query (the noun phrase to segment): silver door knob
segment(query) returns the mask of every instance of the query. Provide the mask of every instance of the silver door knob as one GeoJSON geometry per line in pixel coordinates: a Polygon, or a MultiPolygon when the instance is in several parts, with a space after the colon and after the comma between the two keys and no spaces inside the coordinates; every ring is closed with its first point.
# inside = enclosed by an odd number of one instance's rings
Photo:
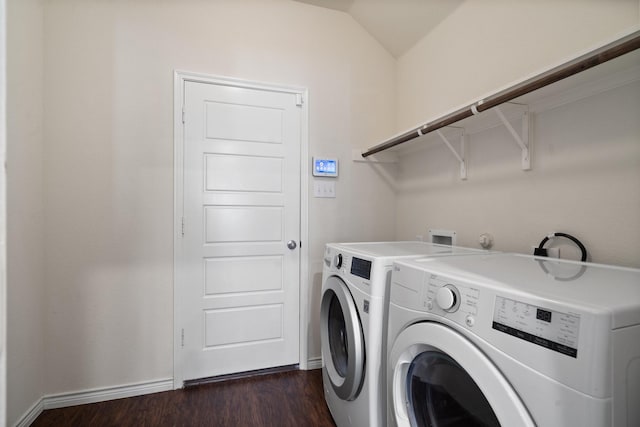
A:
{"type": "Polygon", "coordinates": [[[297,245],[296,241],[292,240],[289,240],[287,243],[287,247],[291,250],[292,250],[296,249],[297,245]]]}

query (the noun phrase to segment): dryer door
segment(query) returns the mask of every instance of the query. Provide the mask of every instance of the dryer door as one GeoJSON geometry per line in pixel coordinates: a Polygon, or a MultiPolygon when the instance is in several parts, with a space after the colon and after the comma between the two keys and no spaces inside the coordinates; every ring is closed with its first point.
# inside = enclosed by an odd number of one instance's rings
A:
{"type": "Polygon", "coordinates": [[[436,427],[483,427],[536,426],[528,412],[509,383],[486,356],[474,344],[452,329],[437,323],[426,322],[412,325],[399,334],[391,350],[389,362],[394,371],[390,388],[392,409],[397,426],[436,427]]]}
{"type": "Polygon", "coordinates": [[[363,332],[357,309],[352,296],[346,284],[337,276],[330,276],[324,286],[321,305],[321,340],[323,361],[332,386],[338,397],[344,400],[353,400],[358,396],[364,377],[365,353],[363,332]]]}

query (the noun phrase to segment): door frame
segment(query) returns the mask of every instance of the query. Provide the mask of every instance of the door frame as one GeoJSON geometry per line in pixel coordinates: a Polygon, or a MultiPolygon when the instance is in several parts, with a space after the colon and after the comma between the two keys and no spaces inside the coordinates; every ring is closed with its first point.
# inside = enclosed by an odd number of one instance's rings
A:
{"type": "Polygon", "coordinates": [[[309,322],[308,262],[309,244],[308,203],[309,169],[308,155],[309,151],[309,124],[308,108],[309,102],[308,89],[299,87],[265,83],[215,75],[175,70],[174,75],[174,202],[174,224],[173,229],[174,239],[173,284],[174,304],[173,347],[174,351],[173,370],[174,389],[182,388],[184,379],[182,366],[184,362],[181,350],[182,333],[181,302],[178,279],[182,275],[178,274],[184,266],[182,262],[183,250],[182,226],[184,189],[183,174],[184,133],[183,114],[184,87],[186,82],[194,82],[252,89],[274,91],[294,94],[302,97],[300,152],[300,238],[301,242],[300,247],[299,308],[299,368],[305,370],[309,368],[308,351],[308,335],[307,326],[309,322]]]}

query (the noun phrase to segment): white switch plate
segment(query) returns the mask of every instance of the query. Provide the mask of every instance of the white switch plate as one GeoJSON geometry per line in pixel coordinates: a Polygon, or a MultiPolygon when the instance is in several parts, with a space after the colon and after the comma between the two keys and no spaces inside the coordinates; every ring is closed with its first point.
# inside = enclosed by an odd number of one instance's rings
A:
{"type": "Polygon", "coordinates": [[[335,198],[335,181],[316,180],[314,183],[314,197],[319,198],[335,198]]]}

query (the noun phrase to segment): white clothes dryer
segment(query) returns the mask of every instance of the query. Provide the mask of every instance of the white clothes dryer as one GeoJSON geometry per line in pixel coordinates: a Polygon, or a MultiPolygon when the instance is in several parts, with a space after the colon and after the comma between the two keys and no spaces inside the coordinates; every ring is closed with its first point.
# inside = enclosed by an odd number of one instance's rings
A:
{"type": "Polygon", "coordinates": [[[640,270],[512,254],[399,261],[394,264],[390,291],[388,372],[388,425],[393,426],[464,426],[625,427],[640,426],[640,270]]]}
{"type": "Polygon", "coordinates": [[[328,244],[325,251],[323,271],[320,328],[322,346],[324,391],[327,404],[338,427],[354,426],[371,427],[384,426],[386,421],[386,379],[384,372],[386,349],[388,305],[388,289],[390,284],[391,268],[394,260],[415,257],[478,254],[484,251],[414,241],[410,242],[385,242],[328,244]]]}

